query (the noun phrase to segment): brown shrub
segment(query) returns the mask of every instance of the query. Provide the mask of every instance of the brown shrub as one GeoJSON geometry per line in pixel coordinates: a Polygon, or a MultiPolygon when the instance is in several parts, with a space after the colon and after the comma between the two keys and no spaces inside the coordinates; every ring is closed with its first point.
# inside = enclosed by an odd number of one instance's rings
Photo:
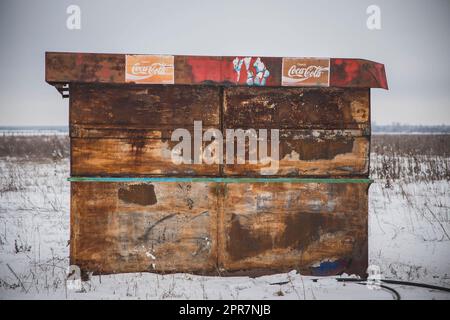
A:
{"type": "Polygon", "coordinates": [[[372,178],[383,179],[387,181],[401,179],[407,181],[425,181],[450,180],[450,135],[443,134],[441,135],[372,135],[370,174],[372,178]]]}
{"type": "Polygon", "coordinates": [[[450,134],[390,134],[386,135],[372,135],[371,139],[372,143],[371,148],[372,152],[378,155],[388,155],[411,156],[416,155],[439,156],[447,157],[450,156],[450,134]]]}
{"type": "Polygon", "coordinates": [[[70,144],[68,136],[51,135],[47,136],[10,136],[6,135],[4,136],[0,136],[0,157],[16,157],[33,160],[36,159],[51,159],[56,160],[66,158],[70,155],[70,144]]]}

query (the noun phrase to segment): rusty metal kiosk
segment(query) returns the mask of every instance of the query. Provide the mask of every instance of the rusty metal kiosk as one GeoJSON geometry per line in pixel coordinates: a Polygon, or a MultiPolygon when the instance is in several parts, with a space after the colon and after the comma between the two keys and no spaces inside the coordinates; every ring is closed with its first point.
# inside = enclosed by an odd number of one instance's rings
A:
{"type": "MultiPolygon", "coordinates": [[[[366,60],[325,58],[231,57],[68,53],[46,52],[46,81],[70,99],[71,183],[71,214],[70,263],[95,274],[130,272],[184,272],[221,275],[238,274],[254,275],[295,269],[307,275],[365,274],[368,262],[368,206],[370,131],[370,88],[387,88],[384,65],[366,60]],[[276,174],[266,175],[261,172],[267,164],[256,161],[241,163],[173,162],[173,149],[179,142],[171,139],[175,130],[183,128],[195,136],[194,121],[202,121],[201,134],[211,128],[220,129],[226,141],[227,129],[279,130],[279,143],[276,174]]],[[[194,149],[206,150],[208,142],[196,143],[192,137],[194,149]]]]}

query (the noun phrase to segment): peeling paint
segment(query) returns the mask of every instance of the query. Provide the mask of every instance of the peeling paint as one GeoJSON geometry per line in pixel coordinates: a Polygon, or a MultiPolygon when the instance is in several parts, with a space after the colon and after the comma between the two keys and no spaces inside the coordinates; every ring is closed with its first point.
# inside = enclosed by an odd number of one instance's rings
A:
{"type": "Polygon", "coordinates": [[[157,200],[153,184],[137,184],[135,185],[131,185],[127,187],[120,188],[118,191],[118,198],[122,201],[129,203],[132,203],[145,206],[157,204],[157,200]]]}
{"type": "Polygon", "coordinates": [[[242,58],[236,57],[233,61],[233,66],[236,73],[236,82],[239,83],[245,82],[244,83],[250,86],[265,86],[267,81],[270,75],[270,72],[260,57],[255,58],[251,57],[246,57],[242,58]]]}

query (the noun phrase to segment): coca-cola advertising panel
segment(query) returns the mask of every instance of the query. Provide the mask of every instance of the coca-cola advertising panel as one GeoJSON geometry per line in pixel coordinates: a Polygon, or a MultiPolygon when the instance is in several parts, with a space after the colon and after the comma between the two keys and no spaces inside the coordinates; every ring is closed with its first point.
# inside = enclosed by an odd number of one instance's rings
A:
{"type": "Polygon", "coordinates": [[[174,56],[170,55],[126,55],[126,82],[142,83],[149,84],[174,84],[174,56]]]}
{"type": "Polygon", "coordinates": [[[282,86],[329,86],[330,63],[330,59],[326,58],[283,58],[282,75],[282,86]]]}

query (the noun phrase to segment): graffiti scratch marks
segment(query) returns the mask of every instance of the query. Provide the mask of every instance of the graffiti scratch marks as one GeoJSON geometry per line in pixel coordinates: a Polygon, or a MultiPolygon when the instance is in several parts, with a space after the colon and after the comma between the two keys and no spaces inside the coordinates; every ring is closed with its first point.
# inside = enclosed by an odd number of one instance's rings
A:
{"type": "Polygon", "coordinates": [[[250,86],[265,86],[267,79],[270,75],[270,72],[260,57],[255,58],[253,57],[243,57],[245,58],[236,57],[233,61],[233,66],[236,73],[236,82],[239,83],[246,84],[250,86]]]}
{"type": "Polygon", "coordinates": [[[169,219],[175,216],[177,214],[170,214],[166,216],[165,216],[157,221],[147,228],[144,234],[138,239],[142,241],[147,241],[150,234],[153,228],[157,225],[168,219],[169,219]]]}

